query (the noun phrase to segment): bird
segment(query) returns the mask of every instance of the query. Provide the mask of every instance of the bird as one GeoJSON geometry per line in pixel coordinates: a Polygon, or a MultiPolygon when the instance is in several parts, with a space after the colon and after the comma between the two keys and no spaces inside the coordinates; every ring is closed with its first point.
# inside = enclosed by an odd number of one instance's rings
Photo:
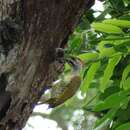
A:
{"type": "Polygon", "coordinates": [[[51,92],[52,92],[51,96],[52,97],[43,102],[44,103],[50,105],[47,107],[52,108],[54,108],[62,104],[69,99],[74,96],[78,89],[79,89],[81,82],[80,71],[83,65],[82,61],[78,58],[72,57],[72,56],[64,60],[72,67],[72,71],[70,75],[66,77],[61,78],[63,79],[58,80],[58,82],[54,82],[51,88],[51,92]]]}
{"type": "Polygon", "coordinates": [[[74,95],[79,88],[81,82],[81,78],[78,76],[73,76],[70,81],[65,87],[63,91],[56,97],[52,97],[52,98],[46,101],[46,103],[50,104],[49,105],[49,108],[53,108],[58,106],[62,104],[73,96],[74,96],[74,95]]]}

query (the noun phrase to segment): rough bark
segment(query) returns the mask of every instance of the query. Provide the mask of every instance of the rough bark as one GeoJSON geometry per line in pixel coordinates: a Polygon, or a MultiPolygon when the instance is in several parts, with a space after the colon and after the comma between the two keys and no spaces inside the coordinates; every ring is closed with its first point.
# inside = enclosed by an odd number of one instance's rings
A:
{"type": "Polygon", "coordinates": [[[0,0],[0,20],[1,21],[0,28],[5,24],[4,28],[0,29],[1,36],[4,40],[0,43],[3,51],[0,52],[1,56],[0,60],[4,60],[0,64],[0,122],[0,130],[20,130],[25,124],[33,109],[39,100],[41,95],[44,91],[47,85],[51,83],[57,77],[59,70],[56,68],[62,68],[63,65],[58,63],[55,56],[55,49],[64,46],[68,40],[68,36],[72,33],[74,28],[78,22],[85,9],[88,9],[94,2],[94,0],[20,0],[0,0]],[[8,35],[6,31],[12,36],[6,39],[11,41],[9,42],[5,42],[4,33],[6,37],[8,35]],[[13,32],[17,36],[11,35],[11,33],[13,32]],[[10,34],[10,29],[14,30],[12,30],[10,34]],[[10,40],[14,38],[16,40],[10,40]]]}

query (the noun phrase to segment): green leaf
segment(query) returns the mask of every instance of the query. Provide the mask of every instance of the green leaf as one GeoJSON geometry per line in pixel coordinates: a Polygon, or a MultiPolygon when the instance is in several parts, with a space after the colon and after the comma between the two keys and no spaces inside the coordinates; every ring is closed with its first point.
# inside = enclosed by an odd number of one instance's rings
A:
{"type": "Polygon", "coordinates": [[[130,22],[130,15],[128,14],[127,14],[120,16],[120,19],[123,20],[129,20],[130,22]]]}
{"type": "Polygon", "coordinates": [[[75,35],[77,36],[73,36],[71,40],[69,42],[69,48],[71,49],[71,53],[79,53],[81,45],[83,40],[82,35],[75,35]]]}
{"type": "MultiPolygon", "coordinates": [[[[100,54],[100,58],[106,57],[110,57],[111,56],[115,53],[116,53],[115,49],[112,47],[106,48],[107,43],[108,44],[106,41],[102,41],[98,43],[97,49],[98,49],[100,53],[98,54],[100,54]]],[[[113,41],[109,42],[109,44],[110,44],[113,45],[111,44],[115,45],[111,42],[113,41]]]]}
{"type": "Polygon", "coordinates": [[[103,11],[102,11],[100,15],[97,17],[96,16],[96,21],[102,21],[105,17],[108,13],[109,15],[109,12],[112,10],[108,7],[103,11]]]}
{"type": "Polygon", "coordinates": [[[104,92],[105,88],[106,89],[110,79],[113,73],[115,66],[117,65],[121,58],[121,55],[117,55],[112,58],[110,59],[109,60],[108,64],[104,72],[104,74],[101,80],[100,85],[100,91],[104,92]]]}
{"type": "Polygon", "coordinates": [[[103,23],[108,24],[110,24],[121,27],[130,27],[130,21],[124,20],[110,19],[106,20],[104,20],[103,23]]]}
{"type": "Polygon", "coordinates": [[[124,81],[123,88],[126,90],[130,89],[130,77],[129,77],[124,81]]]}
{"type": "Polygon", "coordinates": [[[119,108],[125,104],[126,104],[126,101],[128,101],[128,96],[126,95],[130,92],[120,91],[122,92],[115,93],[106,98],[106,99],[95,106],[94,111],[101,111],[112,108],[119,108]]]}
{"type": "Polygon", "coordinates": [[[115,45],[114,48],[115,50],[123,53],[127,53],[128,51],[127,46],[124,44],[118,44],[120,45],[115,45]]]}
{"type": "Polygon", "coordinates": [[[124,11],[125,7],[125,5],[123,1],[124,0],[110,0],[108,1],[112,4],[110,5],[119,12],[120,12],[124,11]]]}
{"type": "Polygon", "coordinates": [[[86,75],[84,80],[81,85],[81,90],[82,92],[86,92],[88,90],[89,86],[94,78],[94,77],[96,73],[96,72],[100,66],[100,60],[99,62],[93,63],[90,67],[87,73],[87,75],[86,75]]]}
{"type": "Polygon", "coordinates": [[[86,62],[94,60],[98,58],[99,54],[95,52],[96,53],[84,53],[77,56],[82,60],[86,62]]]}
{"type": "Polygon", "coordinates": [[[127,78],[130,72],[130,64],[126,66],[124,70],[122,75],[122,79],[120,85],[121,88],[128,89],[130,87],[126,85],[128,83],[125,83],[129,81],[127,79],[127,78]],[[127,81],[126,81],[126,80],[127,80],[127,81]]]}
{"type": "Polygon", "coordinates": [[[119,109],[111,109],[111,110],[106,113],[108,114],[105,114],[99,121],[98,119],[95,125],[95,129],[93,130],[100,130],[105,126],[107,126],[105,125],[109,123],[109,125],[111,120],[112,122],[113,116],[114,118],[116,111],[119,109]]]}
{"type": "Polygon", "coordinates": [[[121,30],[122,29],[118,27],[110,24],[100,23],[94,23],[93,22],[92,27],[97,31],[113,34],[121,34],[124,32],[121,30]]]}
{"type": "Polygon", "coordinates": [[[126,123],[122,125],[121,125],[117,128],[114,130],[130,130],[130,123],[126,123]]]}

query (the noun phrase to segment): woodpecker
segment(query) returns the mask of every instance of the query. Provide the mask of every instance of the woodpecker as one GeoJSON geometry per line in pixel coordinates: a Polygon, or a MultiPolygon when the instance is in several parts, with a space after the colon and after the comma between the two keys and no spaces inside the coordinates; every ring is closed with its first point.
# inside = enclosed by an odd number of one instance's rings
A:
{"type": "Polygon", "coordinates": [[[53,108],[58,106],[59,105],[63,104],[65,101],[69,99],[73,96],[74,96],[74,95],[79,88],[81,81],[80,77],[79,76],[76,76],[72,77],[70,81],[66,86],[66,88],[64,88],[63,92],[59,93],[60,94],[56,97],[53,97],[46,101],[47,104],[49,104],[49,108],[53,108]]]}
{"type": "Polygon", "coordinates": [[[67,100],[71,98],[76,93],[80,86],[81,82],[80,71],[83,65],[82,61],[80,59],[73,57],[68,57],[70,58],[66,58],[65,61],[72,67],[72,71],[70,75],[66,77],[64,77],[57,81],[52,84],[51,92],[51,96],[50,99],[47,100],[43,103],[49,104],[49,108],[53,108],[58,106],[62,104],[67,100]]]}

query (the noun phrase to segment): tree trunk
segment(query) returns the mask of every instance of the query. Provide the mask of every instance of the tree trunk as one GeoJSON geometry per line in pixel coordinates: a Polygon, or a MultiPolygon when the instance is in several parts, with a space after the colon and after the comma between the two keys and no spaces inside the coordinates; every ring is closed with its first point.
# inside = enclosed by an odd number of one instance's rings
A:
{"type": "Polygon", "coordinates": [[[78,22],[85,9],[88,9],[94,2],[94,0],[0,0],[0,62],[0,124],[0,130],[19,130],[24,127],[25,124],[33,109],[39,100],[40,96],[44,93],[46,86],[52,83],[56,79],[58,74],[62,69],[63,65],[57,62],[56,58],[55,49],[57,48],[64,47],[68,39],[68,36],[72,33],[74,28],[78,22]]]}

